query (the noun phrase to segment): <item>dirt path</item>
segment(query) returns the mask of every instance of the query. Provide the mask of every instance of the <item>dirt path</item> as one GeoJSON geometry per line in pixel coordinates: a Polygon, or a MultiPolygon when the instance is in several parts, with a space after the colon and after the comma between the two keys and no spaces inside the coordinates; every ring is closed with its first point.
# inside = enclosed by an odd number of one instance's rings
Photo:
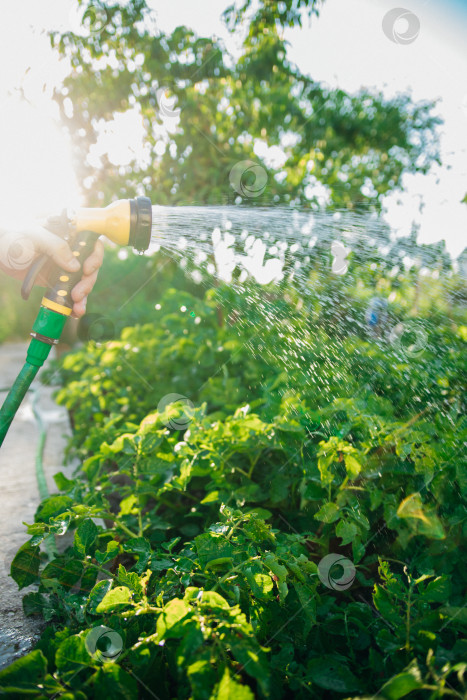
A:
{"type": "MultiPolygon", "coordinates": [[[[32,523],[39,500],[35,471],[36,452],[39,432],[32,410],[33,393],[29,391],[19,410],[0,451],[1,498],[0,519],[0,668],[6,666],[14,659],[29,651],[40,633],[41,625],[39,621],[24,616],[22,609],[22,595],[35,587],[18,591],[17,585],[9,575],[11,561],[19,546],[28,539],[23,522],[32,523]]],[[[66,436],[70,431],[67,413],[65,409],[56,405],[52,398],[53,388],[41,385],[37,378],[33,385],[39,392],[38,407],[47,431],[43,463],[49,490],[52,494],[57,491],[53,477],[56,472],[62,471],[69,477],[73,467],[65,468],[62,463],[66,436]]],[[[0,385],[1,389],[11,386],[25,359],[27,346],[25,342],[0,345],[0,385]]],[[[0,392],[0,405],[6,396],[6,392],[0,392]]]]}

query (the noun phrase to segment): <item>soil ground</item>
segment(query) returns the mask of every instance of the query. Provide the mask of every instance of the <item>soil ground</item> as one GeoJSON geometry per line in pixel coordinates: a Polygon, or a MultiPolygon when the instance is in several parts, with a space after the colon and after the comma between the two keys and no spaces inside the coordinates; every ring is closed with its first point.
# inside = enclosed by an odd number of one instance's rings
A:
{"type": "MultiPolygon", "coordinates": [[[[0,521],[0,668],[4,667],[20,656],[31,650],[41,631],[41,622],[24,616],[22,609],[22,596],[30,590],[35,590],[34,586],[19,591],[16,583],[9,575],[11,561],[18,548],[28,539],[24,522],[30,523],[34,522],[34,514],[40,500],[36,479],[35,464],[39,433],[39,428],[32,410],[33,390],[26,395],[0,451],[1,496],[0,521]]],[[[70,477],[73,466],[63,467],[63,459],[66,437],[70,432],[68,416],[65,409],[56,405],[52,397],[54,388],[40,384],[40,372],[33,384],[34,390],[39,392],[37,405],[47,432],[43,461],[45,473],[50,494],[57,491],[52,475],[59,471],[70,477]]],[[[0,346],[0,389],[11,386],[25,359],[27,343],[8,343],[0,346]]],[[[3,390],[0,394],[0,406],[7,394],[3,390]]]]}

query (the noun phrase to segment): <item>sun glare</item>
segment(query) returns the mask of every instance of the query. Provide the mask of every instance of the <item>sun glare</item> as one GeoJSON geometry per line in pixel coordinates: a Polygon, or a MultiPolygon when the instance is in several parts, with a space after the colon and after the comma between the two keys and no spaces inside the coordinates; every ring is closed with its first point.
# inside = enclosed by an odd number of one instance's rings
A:
{"type": "Polygon", "coordinates": [[[3,203],[3,214],[9,219],[13,217],[29,218],[59,211],[65,207],[75,205],[78,197],[78,190],[71,160],[71,151],[69,141],[50,117],[40,109],[15,98],[9,100],[2,110],[2,117],[0,187],[3,203]]]}
{"type": "Polygon", "coordinates": [[[0,31],[0,57],[2,68],[0,79],[1,120],[0,141],[0,195],[2,202],[1,223],[24,220],[57,212],[68,206],[74,206],[80,202],[80,192],[72,165],[71,142],[59,124],[58,109],[52,98],[54,88],[67,73],[67,66],[52,52],[48,38],[44,32],[34,29],[36,6],[27,2],[23,8],[28,20],[12,6],[2,8],[4,23],[0,31]]]}

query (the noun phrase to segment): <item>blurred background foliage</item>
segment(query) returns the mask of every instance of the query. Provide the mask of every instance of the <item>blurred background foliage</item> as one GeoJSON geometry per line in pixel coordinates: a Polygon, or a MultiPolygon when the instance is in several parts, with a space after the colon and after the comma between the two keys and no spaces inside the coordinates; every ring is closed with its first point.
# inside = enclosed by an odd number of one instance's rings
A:
{"type": "MultiPolygon", "coordinates": [[[[72,71],[55,94],[63,122],[74,144],[76,168],[89,205],[104,204],[117,197],[147,194],[155,204],[277,204],[314,209],[324,206],[361,212],[381,212],[383,195],[400,188],[403,173],[425,172],[439,160],[437,129],[439,122],[429,103],[414,103],[408,94],[389,99],[366,90],[352,95],[320,85],[289,62],[283,28],[300,24],[304,9],[314,21],[322,3],[310,0],[244,2],[225,9],[224,18],[229,29],[243,38],[240,58],[233,58],[216,37],[199,37],[182,25],[169,34],[159,31],[144,0],[122,3],[79,0],[87,32],[51,34],[52,45],[71,61],[72,71]],[[114,165],[106,155],[91,156],[103,124],[130,110],[138,109],[144,133],[144,157],[122,166],[114,165]],[[230,186],[229,173],[236,162],[251,158],[268,172],[268,183],[262,195],[244,201],[230,186]],[[280,146],[286,159],[274,169],[261,160],[253,150],[258,139],[269,147],[280,146]],[[165,90],[178,117],[160,107],[160,90],[165,90]]],[[[109,252],[88,310],[117,308],[111,321],[119,327],[152,318],[153,300],[173,284],[195,293],[193,283],[161,252],[151,261],[130,256],[122,262],[109,252]],[[150,270],[149,280],[133,300],[127,303],[139,286],[140,275],[150,270]],[[122,302],[114,304],[115,295],[122,293],[122,302]]],[[[451,279],[451,262],[443,243],[417,247],[415,229],[411,237],[392,245],[385,258],[395,265],[407,254],[414,263],[413,269],[391,277],[390,288],[400,287],[400,296],[417,311],[422,283],[417,283],[420,268],[449,274],[449,295],[438,282],[430,289],[430,299],[440,287],[436,302],[427,302],[441,310],[465,300],[465,286],[460,278],[451,279]]],[[[20,301],[18,282],[1,279],[0,292],[5,312],[0,323],[0,339],[23,337],[33,321],[36,305],[20,301]]],[[[362,240],[352,256],[354,266],[366,263],[366,270],[359,270],[369,284],[391,293],[377,275],[387,275],[392,266],[376,259],[370,243],[362,240]],[[378,271],[368,271],[374,262],[378,271]]],[[[316,250],[312,267],[326,255],[324,242],[316,250]]]]}
{"type": "Polygon", "coordinates": [[[110,4],[84,0],[81,4],[91,25],[99,17],[99,30],[83,36],[72,33],[52,34],[52,45],[70,59],[73,70],[56,96],[76,149],[77,166],[92,203],[114,196],[132,196],[143,191],[157,204],[232,203],[236,196],[229,184],[229,173],[236,162],[250,158],[263,165],[268,172],[268,185],[261,197],[255,198],[254,204],[288,202],[307,207],[317,207],[318,198],[313,186],[318,182],[325,187],[327,200],[335,206],[356,209],[380,209],[382,195],[401,186],[402,173],[427,171],[439,158],[436,130],[440,120],[432,114],[432,104],[412,101],[407,94],[387,100],[382,94],[364,90],[355,95],[327,88],[306,75],[287,60],[287,46],[281,29],[300,23],[301,9],[307,8],[311,15],[318,11],[320,2],[290,0],[283,2],[264,0],[252,7],[250,2],[226,10],[224,16],[229,28],[244,38],[240,57],[230,56],[222,42],[214,37],[200,37],[182,25],[168,35],[158,30],[144,1],[110,4]],[[129,111],[137,104],[144,129],[145,163],[135,161],[120,169],[103,156],[98,168],[87,159],[103,121],[111,120],[116,113],[129,111]],[[157,90],[165,88],[176,101],[174,109],[180,110],[179,120],[167,133],[157,98],[157,90]],[[252,151],[258,138],[270,147],[281,146],[286,160],[277,168],[267,167],[252,151]]]}

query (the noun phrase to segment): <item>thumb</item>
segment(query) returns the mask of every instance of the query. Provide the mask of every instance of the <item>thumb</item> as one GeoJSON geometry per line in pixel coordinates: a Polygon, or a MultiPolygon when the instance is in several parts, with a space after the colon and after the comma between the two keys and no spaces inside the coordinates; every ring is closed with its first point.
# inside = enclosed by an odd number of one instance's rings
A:
{"type": "Polygon", "coordinates": [[[64,240],[56,235],[44,230],[43,230],[37,242],[40,250],[50,256],[58,266],[70,272],[77,272],[80,268],[80,264],[73,254],[72,250],[64,240]]]}

